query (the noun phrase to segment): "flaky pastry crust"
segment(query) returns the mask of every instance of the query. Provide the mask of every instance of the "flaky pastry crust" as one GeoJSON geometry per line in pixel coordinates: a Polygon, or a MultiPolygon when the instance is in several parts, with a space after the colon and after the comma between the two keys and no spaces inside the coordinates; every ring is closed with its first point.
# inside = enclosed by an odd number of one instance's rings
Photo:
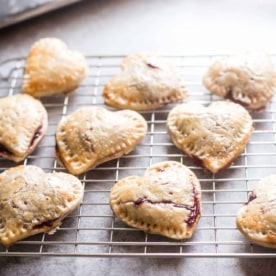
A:
{"type": "Polygon", "coordinates": [[[201,215],[201,187],[197,178],[193,172],[185,166],[178,162],[172,161],[166,161],[152,165],[147,169],[144,176],[129,176],[118,181],[112,188],[110,194],[110,205],[115,215],[128,225],[149,233],[162,235],[174,239],[186,239],[190,238],[195,230],[201,215]]]}
{"type": "Polygon", "coordinates": [[[40,101],[28,95],[21,94],[17,94],[12,96],[8,96],[0,99],[0,156],[16,162],[19,162],[23,160],[36,149],[38,144],[45,135],[48,125],[48,116],[46,110],[40,101]]]}
{"type": "Polygon", "coordinates": [[[249,51],[244,54],[230,56],[216,60],[209,68],[203,79],[203,83],[208,90],[217,95],[226,97],[252,110],[258,110],[264,108],[269,101],[270,101],[274,94],[276,83],[276,72],[270,57],[264,52],[249,51]]]}
{"type": "Polygon", "coordinates": [[[77,110],[72,114],[62,119],[58,126],[56,133],[56,154],[61,163],[67,168],[70,173],[77,175],[85,172],[107,161],[118,158],[132,151],[141,140],[145,137],[147,130],[147,124],[145,120],[137,111],[127,110],[113,112],[102,107],[90,106],[86,106],[77,110]]]}
{"type": "Polygon", "coordinates": [[[56,38],[43,38],[34,43],[29,52],[26,61],[23,79],[22,91],[35,97],[39,97],[69,93],[75,90],[86,76],[87,70],[87,64],[84,56],[80,53],[75,51],[71,51],[64,42],[56,38]]]}
{"type": "Polygon", "coordinates": [[[75,177],[71,175],[63,173],[46,173],[38,167],[27,165],[29,166],[18,166],[7,170],[0,174],[0,242],[7,247],[19,240],[43,232],[54,232],[61,224],[63,219],[76,208],[78,207],[82,200],[83,196],[83,187],[80,181],[75,177]]]}
{"type": "Polygon", "coordinates": [[[221,170],[228,167],[244,150],[253,130],[253,122],[251,117],[247,110],[240,105],[229,101],[212,102],[207,108],[199,103],[189,103],[176,106],[169,113],[167,121],[167,130],[175,146],[184,152],[198,164],[212,172],[216,173],[221,170]]]}
{"type": "Polygon", "coordinates": [[[106,104],[120,109],[147,110],[159,108],[167,104],[180,101],[187,97],[188,91],[182,79],[180,72],[171,64],[165,59],[149,53],[139,53],[125,57],[122,62],[120,74],[112,78],[104,87],[103,96],[106,104]]]}
{"type": "Polygon", "coordinates": [[[238,211],[236,219],[236,223],[238,228],[244,236],[254,243],[262,246],[272,248],[276,248],[276,175],[271,175],[259,181],[250,195],[248,202],[238,211]]]}

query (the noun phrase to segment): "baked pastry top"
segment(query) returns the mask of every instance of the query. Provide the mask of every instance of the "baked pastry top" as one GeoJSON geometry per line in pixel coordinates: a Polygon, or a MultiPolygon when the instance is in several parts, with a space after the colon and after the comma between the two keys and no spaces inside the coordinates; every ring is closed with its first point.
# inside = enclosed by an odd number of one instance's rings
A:
{"type": "Polygon", "coordinates": [[[172,65],[164,58],[148,53],[139,53],[124,57],[121,66],[121,73],[110,80],[104,87],[103,96],[106,104],[120,109],[147,110],[159,108],[167,104],[177,102],[187,97],[188,91],[177,68],[172,65]]]}
{"type": "Polygon", "coordinates": [[[44,136],[48,126],[48,116],[46,110],[40,101],[26,94],[16,94],[16,95],[0,98],[0,156],[5,158],[17,162],[24,160],[28,155],[34,151],[38,144],[44,136]]]}
{"type": "Polygon", "coordinates": [[[61,225],[63,218],[73,211],[74,209],[78,207],[82,200],[84,191],[81,182],[75,177],[71,175],[63,173],[46,173],[38,167],[29,165],[27,166],[18,166],[7,170],[0,174],[0,242],[7,247],[19,240],[43,232],[53,232],[61,225]]]}
{"type": "Polygon", "coordinates": [[[201,216],[201,186],[195,174],[185,166],[178,162],[172,161],[166,161],[152,165],[148,168],[143,176],[129,176],[118,181],[112,188],[110,194],[110,206],[116,216],[130,226],[134,227],[149,233],[162,235],[174,239],[186,239],[191,237],[196,227],[201,216]]]}
{"type": "Polygon", "coordinates": [[[78,52],[70,50],[64,42],[56,38],[42,38],[33,44],[27,56],[23,78],[22,91],[35,97],[49,96],[52,95],[69,93],[75,90],[86,76],[87,68],[86,60],[82,54],[78,52]]]}
{"type": "Polygon", "coordinates": [[[265,247],[276,248],[276,175],[272,175],[260,180],[253,190],[249,197],[248,202],[238,211],[236,219],[237,226],[241,233],[251,241],[254,243],[265,247]]]}
{"type": "Polygon", "coordinates": [[[229,166],[244,150],[253,130],[253,122],[251,117],[247,110],[240,105],[229,101],[219,101],[212,103],[206,107],[198,103],[188,103],[179,105],[173,108],[169,113],[167,121],[167,129],[174,145],[184,152],[199,165],[200,165],[212,172],[215,173],[229,166]]]}
{"type": "Polygon", "coordinates": [[[249,51],[244,54],[230,56],[216,60],[209,68],[203,79],[203,83],[207,89],[211,91],[211,92],[220,96],[226,97],[252,110],[256,110],[264,108],[274,95],[274,91],[276,84],[276,72],[269,55],[264,52],[249,51]]]}
{"type": "Polygon", "coordinates": [[[118,158],[132,151],[141,140],[145,137],[147,130],[147,124],[145,120],[137,111],[127,110],[113,112],[102,107],[94,106],[85,106],[75,111],[74,113],[63,118],[59,124],[56,133],[56,154],[60,162],[67,168],[70,173],[77,175],[85,172],[107,161],[118,158]]]}

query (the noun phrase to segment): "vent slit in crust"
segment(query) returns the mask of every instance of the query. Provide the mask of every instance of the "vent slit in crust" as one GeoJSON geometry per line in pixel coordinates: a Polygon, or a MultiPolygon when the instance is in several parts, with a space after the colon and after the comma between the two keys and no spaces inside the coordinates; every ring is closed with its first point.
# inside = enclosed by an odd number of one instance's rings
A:
{"type": "Polygon", "coordinates": [[[29,148],[32,148],[34,145],[36,141],[37,140],[41,137],[42,133],[43,125],[42,127],[42,123],[37,129],[34,134],[32,138],[30,143],[29,148]]]}

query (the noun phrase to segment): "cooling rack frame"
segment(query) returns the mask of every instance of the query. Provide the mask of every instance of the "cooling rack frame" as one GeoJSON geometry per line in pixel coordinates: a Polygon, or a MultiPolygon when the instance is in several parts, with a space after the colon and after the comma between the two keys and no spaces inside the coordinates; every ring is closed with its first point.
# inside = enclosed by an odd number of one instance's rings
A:
{"type": "MultiPolygon", "coordinates": [[[[166,131],[165,125],[168,113],[174,105],[169,105],[161,109],[140,112],[145,118],[148,124],[148,131],[145,139],[129,154],[101,165],[87,173],[80,175],[79,178],[84,185],[85,191],[84,201],[79,208],[66,218],[54,235],[40,234],[18,242],[14,245],[7,249],[0,245],[0,256],[53,256],[98,257],[151,257],[155,258],[170,257],[209,257],[272,258],[276,257],[276,250],[265,248],[250,243],[237,229],[235,225],[235,217],[238,210],[247,200],[249,192],[260,179],[276,171],[276,152],[275,148],[276,128],[276,102],[274,97],[264,110],[256,112],[251,112],[255,129],[245,150],[231,167],[215,175],[197,166],[184,154],[173,145],[166,131]],[[153,163],[167,160],[173,160],[181,162],[193,170],[198,177],[202,186],[202,217],[192,238],[188,240],[178,241],[171,240],[157,235],[152,235],[127,226],[113,215],[108,203],[110,189],[114,183],[123,177],[134,174],[143,175],[144,170],[153,163]]],[[[47,97],[41,99],[49,114],[49,127],[46,135],[36,150],[20,164],[30,164],[39,166],[47,172],[58,171],[66,171],[57,161],[55,157],[55,141],[54,136],[56,127],[60,119],[83,105],[105,105],[101,93],[105,84],[109,79],[120,71],[120,64],[124,55],[86,55],[88,63],[88,76],[76,91],[68,95],[47,97]]],[[[209,65],[218,55],[166,55],[181,71],[191,94],[185,101],[196,101],[206,105],[221,98],[210,94],[202,85],[201,80],[209,65]]],[[[24,68],[25,56],[4,61],[0,65],[0,97],[21,93],[21,85],[24,68]]],[[[17,164],[0,158],[0,172],[17,164]]],[[[276,55],[271,55],[274,63],[276,62],[276,55]]]]}

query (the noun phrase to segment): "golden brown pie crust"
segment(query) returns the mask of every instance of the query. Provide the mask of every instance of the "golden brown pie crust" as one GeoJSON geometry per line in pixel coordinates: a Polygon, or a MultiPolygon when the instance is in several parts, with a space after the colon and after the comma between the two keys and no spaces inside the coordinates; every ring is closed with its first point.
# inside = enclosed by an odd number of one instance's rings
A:
{"type": "Polygon", "coordinates": [[[207,108],[199,103],[188,103],[177,106],[170,111],[167,121],[167,129],[173,143],[181,150],[197,163],[210,171],[215,173],[229,166],[244,150],[253,130],[253,122],[251,117],[247,110],[240,105],[229,101],[212,102],[207,108]]]}
{"type": "Polygon", "coordinates": [[[187,239],[191,237],[197,225],[201,215],[201,188],[198,180],[194,173],[185,166],[178,162],[172,161],[166,161],[150,166],[143,177],[135,176],[131,176],[121,179],[112,187],[110,195],[110,205],[115,215],[129,225],[149,233],[162,235],[174,239],[187,239]]]}
{"type": "Polygon", "coordinates": [[[120,74],[114,77],[106,84],[103,92],[103,96],[106,104],[121,109],[144,110],[156,109],[170,103],[174,103],[182,100],[188,96],[188,90],[183,81],[180,73],[177,68],[176,68],[165,59],[149,53],[139,53],[125,57],[122,62],[120,74]]]}
{"type": "Polygon", "coordinates": [[[276,72],[270,57],[265,52],[249,51],[244,54],[230,56],[218,59],[212,63],[203,79],[203,83],[208,90],[217,95],[228,98],[252,110],[256,110],[264,108],[271,99],[273,97],[276,84],[276,72]]]}
{"type": "Polygon", "coordinates": [[[276,175],[271,175],[259,181],[250,195],[248,202],[238,211],[236,219],[237,226],[241,233],[251,241],[256,244],[266,247],[272,248],[276,248],[276,175]]]}
{"type": "Polygon", "coordinates": [[[69,93],[75,90],[86,76],[87,70],[87,64],[84,56],[78,52],[69,50],[66,44],[58,38],[43,38],[34,43],[29,52],[26,61],[23,79],[22,91],[35,97],[38,97],[69,93]]]}
{"type": "Polygon", "coordinates": [[[12,96],[8,96],[0,99],[0,156],[16,162],[19,162],[23,160],[34,151],[38,144],[44,136],[48,126],[48,116],[46,110],[40,101],[26,94],[17,94],[12,96]]]}
{"type": "Polygon", "coordinates": [[[61,173],[46,173],[38,167],[27,165],[29,166],[18,166],[7,170],[0,174],[0,242],[7,247],[19,240],[40,233],[45,232],[49,233],[55,231],[61,224],[63,219],[76,208],[78,207],[82,200],[83,196],[83,187],[80,181],[75,177],[69,174],[61,173]]]}
{"type": "Polygon", "coordinates": [[[72,174],[77,175],[85,172],[107,161],[118,158],[125,154],[127,154],[134,149],[139,142],[145,137],[147,130],[147,124],[145,120],[137,111],[127,110],[113,112],[102,107],[94,106],[86,106],[77,110],[72,114],[62,119],[58,126],[56,134],[56,153],[59,160],[72,174]]]}

